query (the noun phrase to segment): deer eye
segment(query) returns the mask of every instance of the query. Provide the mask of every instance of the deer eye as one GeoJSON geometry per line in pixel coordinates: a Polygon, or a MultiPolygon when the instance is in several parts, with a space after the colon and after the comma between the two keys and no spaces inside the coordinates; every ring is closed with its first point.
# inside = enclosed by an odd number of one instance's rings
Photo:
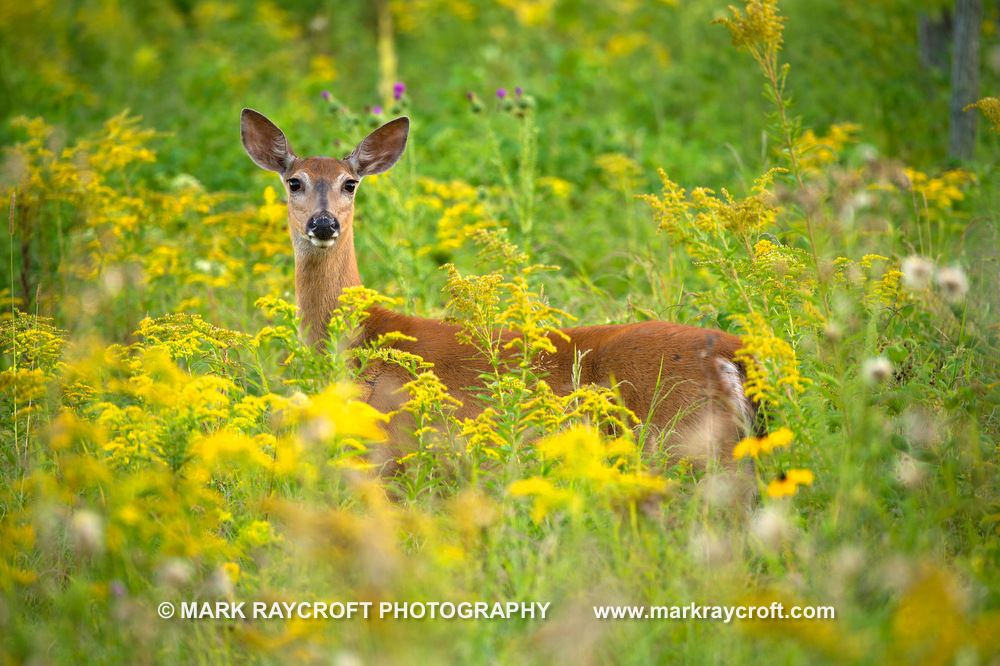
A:
{"type": "Polygon", "coordinates": [[[358,182],[353,180],[349,180],[345,183],[344,188],[346,192],[352,194],[355,192],[358,182]]]}
{"type": "Polygon", "coordinates": [[[301,188],[301,181],[296,178],[292,178],[287,181],[290,192],[298,192],[301,188]]]}

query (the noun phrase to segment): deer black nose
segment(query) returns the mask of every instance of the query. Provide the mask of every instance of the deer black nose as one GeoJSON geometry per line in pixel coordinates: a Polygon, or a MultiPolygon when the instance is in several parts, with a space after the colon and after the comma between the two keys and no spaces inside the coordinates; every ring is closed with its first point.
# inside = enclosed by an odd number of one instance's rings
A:
{"type": "Polygon", "coordinates": [[[335,217],[331,217],[326,214],[320,214],[310,218],[307,223],[306,230],[308,236],[314,237],[319,240],[329,240],[338,238],[341,231],[339,222],[335,217]]]}

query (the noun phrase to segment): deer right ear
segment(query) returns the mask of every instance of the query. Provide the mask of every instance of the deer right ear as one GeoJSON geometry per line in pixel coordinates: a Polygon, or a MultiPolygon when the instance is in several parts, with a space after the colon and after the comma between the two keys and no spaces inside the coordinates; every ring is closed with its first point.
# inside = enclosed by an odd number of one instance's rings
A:
{"type": "Polygon", "coordinates": [[[289,146],[285,136],[281,130],[264,115],[252,109],[244,108],[241,114],[241,138],[242,144],[248,155],[258,166],[281,174],[287,170],[295,159],[295,155],[289,146]]]}
{"type": "Polygon", "coordinates": [[[359,177],[382,173],[390,169],[400,158],[405,150],[409,128],[409,119],[405,115],[385,124],[372,132],[345,158],[355,169],[359,177]]]}

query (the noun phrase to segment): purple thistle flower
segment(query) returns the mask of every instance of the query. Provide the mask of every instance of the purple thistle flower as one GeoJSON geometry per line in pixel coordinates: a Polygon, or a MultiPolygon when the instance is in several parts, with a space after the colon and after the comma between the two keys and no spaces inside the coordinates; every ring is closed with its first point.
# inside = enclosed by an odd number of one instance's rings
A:
{"type": "Polygon", "coordinates": [[[371,113],[375,115],[381,115],[383,111],[383,110],[381,106],[375,106],[371,108],[371,113]]]}
{"type": "Polygon", "coordinates": [[[498,88],[496,92],[498,99],[504,99],[507,95],[507,90],[504,88],[498,88]]]}
{"type": "Polygon", "coordinates": [[[329,101],[331,97],[331,93],[329,91],[325,90],[321,92],[321,96],[324,100],[329,101]]]}
{"type": "Polygon", "coordinates": [[[523,95],[523,89],[521,86],[517,86],[515,89],[515,94],[519,97],[523,95]]]}
{"type": "Polygon", "coordinates": [[[393,87],[393,95],[395,100],[400,100],[405,92],[406,88],[405,84],[401,82],[396,82],[393,87]]]}

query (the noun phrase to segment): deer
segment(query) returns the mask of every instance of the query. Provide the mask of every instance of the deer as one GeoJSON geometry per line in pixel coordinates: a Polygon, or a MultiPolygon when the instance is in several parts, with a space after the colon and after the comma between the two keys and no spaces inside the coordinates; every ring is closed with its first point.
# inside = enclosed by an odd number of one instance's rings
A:
{"type": "MultiPolygon", "coordinates": [[[[737,468],[731,456],[732,445],[757,428],[757,408],[744,391],[746,368],[736,355],[742,344],[741,338],[723,331],[651,319],[643,322],[565,328],[549,336],[556,352],[543,354],[538,369],[556,395],[565,396],[582,384],[616,388],[624,405],[664,435],[670,453],[699,461],[718,461],[725,471],[737,468]]],[[[241,115],[241,142],[253,163],[280,176],[287,198],[288,228],[294,255],[295,300],[301,319],[301,334],[309,345],[322,346],[327,336],[327,326],[345,288],[362,286],[353,240],[356,193],[363,177],[384,173],[396,164],[406,148],[410,123],[405,115],[390,121],[371,132],[343,159],[322,156],[300,157],[292,150],[283,131],[263,114],[245,107],[241,115]]],[[[458,403],[455,418],[473,418],[484,409],[473,391],[489,368],[478,350],[455,337],[460,328],[440,320],[408,315],[372,305],[351,345],[363,345],[393,331],[410,338],[392,344],[427,361],[458,403]]],[[[391,458],[406,449],[406,418],[399,410],[409,397],[403,386],[413,378],[405,368],[381,363],[360,379],[363,400],[381,413],[390,414],[388,439],[391,458]]]]}

